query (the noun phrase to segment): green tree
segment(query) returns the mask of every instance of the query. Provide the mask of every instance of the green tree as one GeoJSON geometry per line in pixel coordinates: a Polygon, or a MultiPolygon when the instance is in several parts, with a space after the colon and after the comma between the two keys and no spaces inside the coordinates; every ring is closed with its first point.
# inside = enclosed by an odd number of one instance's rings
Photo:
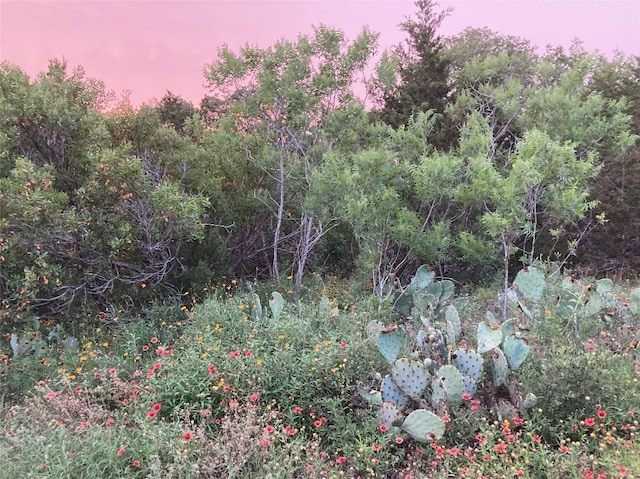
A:
{"type": "Polygon", "coordinates": [[[377,36],[365,30],[350,44],[342,32],[322,26],[315,28],[313,36],[301,36],[295,42],[281,41],[266,50],[247,46],[236,54],[225,47],[220,51],[218,59],[209,66],[206,76],[210,87],[228,108],[227,117],[216,124],[242,140],[242,148],[247,161],[259,171],[258,183],[251,186],[257,197],[262,200],[272,219],[268,230],[259,232],[261,236],[271,238],[265,246],[270,251],[269,274],[278,281],[283,262],[281,257],[284,251],[289,264],[295,266],[294,272],[296,288],[300,285],[311,250],[334,224],[333,218],[323,218],[317,211],[307,208],[305,200],[315,170],[321,168],[326,153],[340,147],[341,141],[348,135],[351,112],[362,108],[361,102],[355,98],[352,87],[374,53],[377,36]]]}
{"type": "MultiPolygon", "coordinates": [[[[12,311],[36,309],[40,312],[65,311],[72,307],[102,307],[112,301],[117,302],[126,297],[143,297],[143,287],[173,288],[168,279],[181,269],[180,252],[182,243],[200,240],[203,230],[202,215],[209,202],[201,196],[187,193],[181,177],[175,174],[177,160],[169,154],[168,135],[158,135],[155,145],[142,134],[137,135],[140,151],[134,149],[124,130],[114,130],[99,109],[104,108],[100,83],[85,79],[81,69],[68,76],[63,62],[52,62],[48,73],[39,75],[32,84],[17,68],[4,65],[0,77],[0,139],[3,151],[0,184],[0,287],[5,307],[12,311]],[[158,157],[137,155],[150,147],[158,157]],[[159,139],[166,142],[158,147],[159,139]]],[[[172,128],[167,128],[176,138],[181,139],[172,128]]],[[[149,130],[155,134],[163,129],[149,130]]]]}
{"type": "MultiPolygon", "coordinates": [[[[634,275],[640,265],[640,238],[638,234],[640,226],[640,147],[637,143],[621,152],[604,151],[602,155],[603,163],[600,175],[592,182],[591,197],[599,203],[593,215],[606,214],[607,222],[595,230],[584,239],[580,263],[599,274],[627,273],[634,275]]],[[[632,133],[637,137],[640,133],[640,57],[627,57],[619,56],[610,60],[603,57],[596,59],[590,89],[611,101],[626,100],[626,112],[632,117],[632,133]]]]}
{"type": "Polygon", "coordinates": [[[450,89],[449,82],[450,59],[445,55],[445,39],[438,32],[441,23],[451,12],[450,10],[438,11],[436,0],[417,0],[415,3],[418,10],[414,18],[408,18],[399,26],[407,35],[406,43],[398,46],[385,56],[379,68],[380,81],[378,95],[383,106],[374,116],[395,128],[406,124],[414,113],[432,111],[442,114],[447,103],[450,89]]]}
{"type": "Polygon", "coordinates": [[[183,134],[186,121],[196,113],[196,110],[192,104],[169,91],[168,90],[155,108],[158,114],[160,120],[163,124],[173,126],[178,133],[183,134]]]}
{"type": "MultiPolygon", "coordinates": [[[[466,164],[467,173],[456,192],[455,201],[465,208],[473,220],[464,233],[465,240],[458,243],[461,247],[478,245],[477,241],[468,242],[470,233],[476,239],[486,238],[500,245],[507,285],[509,259],[518,246],[527,260],[530,264],[539,252],[538,239],[541,231],[551,231],[556,237],[563,228],[579,220],[597,204],[588,197],[590,182],[600,170],[600,152],[608,151],[615,155],[633,143],[624,103],[588,92],[588,80],[592,73],[593,57],[578,49],[560,58],[557,50],[539,60],[526,48],[521,52],[492,55],[493,46],[503,44],[499,39],[484,34],[478,37],[487,43],[485,54],[477,54],[482,50],[478,44],[473,50],[477,60],[460,62],[457,100],[449,106],[447,114],[464,118],[457,153],[466,164]],[[506,76],[508,65],[520,65],[506,76]],[[554,63],[558,57],[562,60],[559,65],[554,63]]],[[[508,45],[520,45],[515,39],[508,38],[508,45]]],[[[463,43],[461,51],[466,53],[468,46],[463,43]]],[[[570,251],[576,247],[573,242],[569,247],[570,251]]]]}

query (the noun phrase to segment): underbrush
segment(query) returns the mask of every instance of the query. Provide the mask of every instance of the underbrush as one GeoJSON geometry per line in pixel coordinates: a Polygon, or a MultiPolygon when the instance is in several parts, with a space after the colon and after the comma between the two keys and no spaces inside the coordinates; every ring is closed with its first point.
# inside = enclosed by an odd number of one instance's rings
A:
{"type": "MultiPolygon", "coordinates": [[[[337,293],[345,288],[333,283],[323,286],[330,296],[312,294],[296,303],[288,298],[281,313],[256,316],[254,292],[216,292],[191,305],[156,305],[144,316],[86,329],[76,348],[53,347],[21,356],[12,354],[9,334],[2,341],[0,451],[2,477],[116,478],[127,477],[198,478],[228,477],[243,478],[355,477],[408,478],[625,478],[640,477],[638,423],[640,392],[635,345],[638,321],[632,316],[610,317],[611,310],[583,322],[579,331],[567,326],[573,324],[554,303],[557,294],[550,288],[540,302],[541,318],[529,323],[532,354],[514,376],[520,390],[534,393],[539,399],[534,407],[499,416],[486,398],[491,386],[490,377],[483,376],[476,395],[443,413],[444,435],[432,443],[420,443],[401,431],[390,431],[380,423],[377,409],[362,394],[379,387],[380,373],[389,367],[366,332],[371,319],[390,324],[397,320],[388,304],[381,308],[368,297],[349,303],[337,293]]],[[[465,341],[472,341],[479,306],[467,298],[469,315],[462,314],[465,341]]],[[[254,288],[267,304],[268,295],[254,288]]]]}

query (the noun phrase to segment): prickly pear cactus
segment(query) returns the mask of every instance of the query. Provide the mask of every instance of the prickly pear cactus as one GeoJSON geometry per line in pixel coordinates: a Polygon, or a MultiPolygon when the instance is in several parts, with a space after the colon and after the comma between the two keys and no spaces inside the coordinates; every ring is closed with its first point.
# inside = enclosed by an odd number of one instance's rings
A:
{"type": "Polygon", "coordinates": [[[278,320],[284,308],[284,300],[282,296],[279,292],[275,291],[271,293],[269,301],[269,306],[271,311],[271,315],[274,320],[278,320]]]}
{"type": "Polygon", "coordinates": [[[640,315],[640,288],[636,288],[631,291],[630,296],[630,309],[633,315],[640,315]]]}
{"type": "Polygon", "coordinates": [[[251,317],[254,321],[261,320],[264,318],[264,312],[261,303],[260,297],[254,292],[252,296],[252,301],[250,313],[251,317]]]}
{"type": "Polygon", "coordinates": [[[381,391],[382,396],[382,400],[386,402],[390,402],[396,405],[398,409],[402,409],[406,404],[407,400],[407,396],[405,394],[398,386],[391,377],[392,376],[388,375],[383,379],[381,391]]]}
{"type": "Polygon", "coordinates": [[[540,300],[543,294],[545,286],[545,279],[541,272],[534,267],[529,267],[519,271],[515,278],[514,283],[520,293],[526,298],[531,301],[536,302],[540,300]]]}
{"type": "Polygon", "coordinates": [[[526,359],[530,351],[530,347],[526,339],[518,332],[503,339],[502,349],[505,357],[513,370],[517,370],[526,359]]]}
{"type": "Polygon", "coordinates": [[[399,295],[395,304],[395,308],[401,315],[406,316],[411,315],[414,308],[414,294],[418,291],[426,289],[433,281],[435,276],[434,272],[430,271],[426,265],[422,265],[417,270],[406,291],[399,295]]]}
{"type": "Polygon", "coordinates": [[[33,353],[39,356],[43,355],[48,349],[47,343],[41,338],[39,333],[33,333],[25,334],[19,338],[14,332],[10,335],[10,345],[12,349],[14,357],[26,356],[33,353]]]}
{"type": "Polygon", "coordinates": [[[462,375],[464,380],[464,392],[468,393],[473,396],[477,390],[477,385],[480,379],[482,372],[484,360],[480,354],[474,351],[460,348],[452,353],[452,363],[462,375]]]}
{"type": "Polygon", "coordinates": [[[398,329],[396,325],[392,325],[382,330],[377,334],[376,341],[377,347],[379,351],[389,364],[392,364],[397,358],[404,345],[405,337],[402,331],[398,329]]]}
{"type": "Polygon", "coordinates": [[[413,399],[418,400],[428,385],[430,376],[427,366],[422,361],[411,360],[407,358],[401,358],[394,362],[391,368],[391,376],[393,380],[402,391],[413,399]]]}
{"type": "Polygon", "coordinates": [[[480,322],[478,325],[477,330],[478,352],[482,354],[496,348],[501,344],[503,337],[501,329],[496,326],[489,326],[484,322],[480,322]]]}
{"type": "Polygon", "coordinates": [[[499,348],[495,348],[490,358],[491,362],[493,377],[493,382],[495,386],[506,386],[508,383],[508,376],[509,368],[507,360],[504,354],[499,348]]]}
{"type": "Polygon", "coordinates": [[[382,395],[380,391],[373,390],[361,389],[359,392],[360,396],[366,400],[370,405],[375,406],[382,407],[383,403],[382,395]]]}
{"type": "Polygon", "coordinates": [[[529,409],[533,407],[537,404],[537,397],[532,393],[527,393],[524,399],[523,398],[522,407],[524,409],[529,409]]]}
{"type": "Polygon", "coordinates": [[[579,316],[584,318],[585,317],[589,317],[600,313],[603,308],[604,304],[602,296],[597,290],[591,290],[586,296],[585,300],[582,306],[579,311],[579,316]]]}
{"type": "Polygon", "coordinates": [[[448,345],[456,346],[460,338],[461,332],[461,323],[457,309],[453,305],[449,305],[445,312],[445,332],[446,340],[448,345]]]}
{"type": "Polygon", "coordinates": [[[432,404],[435,408],[441,400],[450,405],[457,405],[461,403],[462,399],[462,395],[465,391],[464,377],[456,367],[451,365],[445,365],[438,370],[432,383],[432,404]]]}
{"type": "Polygon", "coordinates": [[[441,418],[431,412],[424,409],[417,409],[408,415],[402,424],[401,429],[408,433],[414,439],[419,442],[426,443],[438,440],[444,433],[444,423],[441,418]]]}
{"type": "Polygon", "coordinates": [[[384,425],[390,429],[393,427],[393,424],[399,416],[399,410],[397,406],[393,403],[389,402],[384,402],[379,410],[378,421],[379,425],[384,425]]]}

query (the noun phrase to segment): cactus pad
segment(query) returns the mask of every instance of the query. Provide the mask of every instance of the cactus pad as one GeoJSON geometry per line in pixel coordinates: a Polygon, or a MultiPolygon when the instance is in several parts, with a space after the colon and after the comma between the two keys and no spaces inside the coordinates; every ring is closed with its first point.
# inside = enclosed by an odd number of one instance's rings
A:
{"type": "Polygon", "coordinates": [[[530,352],[530,347],[524,337],[519,336],[519,332],[514,334],[510,335],[504,339],[502,348],[504,355],[512,369],[518,369],[530,352]]]}
{"type": "Polygon", "coordinates": [[[452,304],[446,308],[445,315],[446,328],[445,330],[447,343],[456,346],[460,338],[461,332],[461,324],[458,312],[456,308],[452,304]]]}
{"type": "Polygon", "coordinates": [[[484,322],[480,322],[478,325],[477,330],[478,352],[482,354],[496,348],[501,344],[503,337],[502,331],[498,328],[494,329],[494,327],[488,325],[484,322]]]}
{"type": "Polygon", "coordinates": [[[275,291],[271,295],[269,301],[269,306],[271,311],[271,315],[274,320],[278,320],[284,308],[284,300],[282,296],[279,292],[275,291]]]}
{"type": "Polygon", "coordinates": [[[252,296],[252,301],[250,313],[253,320],[259,320],[263,319],[263,311],[260,298],[255,292],[252,296]]]}
{"type": "Polygon", "coordinates": [[[465,392],[473,396],[476,392],[477,388],[477,384],[481,377],[484,360],[480,354],[474,351],[459,349],[452,354],[452,363],[460,372],[464,378],[465,392]]]}
{"type": "Polygon", "coordinates": [[[508,363],[504,354],[499,348],[495,348],[491,356],[491,361],[493,376],[493,382],[495,386],[506,386],[508,383],[508,363]]]}
{"type": "Polygon", "coordinates": [[[433,391],[432,398],[432,403],[434,407],[443,399],[449,404],[456,405],[462,401],[462,395],[465,390],[465,384],[463,376],[453,365],[445,365],[438,370],[433,381],[432,386],[433,391]]]}
{"type": "Polygon", "coordinates": [[[537,402],[537,397],[532,393],[527,393],[522,403],[522,405],[523,409],[527,409],[531,408],[535,406],[537,402]]]}
{"type": "Polygon", "coordinates": [[[406,404],[406,395],[398,386],[388,374],[383,380],[382,385],[381,392],[383,401],[388,402],[395,404],[398,409],[402,409],[406,404]]]}
{"type": "Polygon", "coordinates": [[[427,386],[429,381],[429,374],[427,366],[421,362],[412,360],[405,358],[401,358],[394,362],[391,368],[391,375],[394,381],[402,391],[415,400],[418,400],[427,386]]]}
{"type": "Polygon", "coordinates": [[[379,332],[376,339],[376,343],[379,351],[389,364],[392,364],[398,356],[404,344],[404,335],[402,331],[397,329],[397,326],[391,325],[379,332]]]}
{"type": "Polygon", "coordinates": [[[395,404],[388,402],[384,402],[379,410],[378,422],[380,425],[385,424],[390,430],[393,426],[393,424],[399,415],[399,411],[395,404]]]}
{"type": "Polygon", "coordinates": [[[405,431],[418,442],[431,442],[439,439],[444,433],[444,423],[441,418],[431,412],[424,409],[417,409],[407,416],[400,428],[405,431]]]}
{"type": "Polygon", "coordinates": [[[383,403],[381,392],[372,390],[361,389],[359,392],[360,396],[366,400],[369,404],[373,406],[377,406],[382,407],[383,403]]]}
{"type": "Polygon", "coordinates": [[[599,313],[602,309],[604,305],[603,299],[601,295],[598,291],[593,290],[589,292],[587,300],[580,309],[579,313],[581,317],[587,317],[592,316],[599,313]]]}
{"type": "Polygon", "coordinates": [[[533,267],[527,267],[529,268],[522,269],[516,276],[514,283],[520,293],[531,301],[537,302],[541,299],[545,286],[545,281],[541,272],[533,267]]]}
{"type": "Polygon", "coordinates": [[[640,288],[636,288],[631,291],[630,296],[630,309],[633,315],[640,315],[640,288]]]}
{"type": "Polygon", "coordinates": [[[596,281],[595,286],[596,286],[596,290],[601,294],[607,293],[613,291],[614,285],[612,280],[607,278],[603,278],[596,281]]]}

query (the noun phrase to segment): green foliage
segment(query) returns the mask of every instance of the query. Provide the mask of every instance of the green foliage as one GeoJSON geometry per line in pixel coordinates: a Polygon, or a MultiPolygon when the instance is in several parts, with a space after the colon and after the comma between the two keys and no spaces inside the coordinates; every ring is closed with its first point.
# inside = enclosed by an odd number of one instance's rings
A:
{"type": "MultiPolygon", "coordinates": [[[[399,26],[408,36],[405,43],[394,48],[391,53],[386,52],[377,67],[377,99],[382,104],[380,109],[374,112],[374,117],[396,128],[410,124],[413,115],[422,112],[433,111],[441,114],[445,108],[448,94],[450,90],[449,79],[450,60],[444,50],[444,38],[436,32],[451,10],[437,11],[437,2],[430,0],[419,0],[415,2],[418,11],[415,18],[408,18],[399,26]]],[[[446,126],[438,125],[436,132],[436,144],[445,145],[451,140],[452,131],[448,131],[446,126]]]]}
{"type": "MultiPolygon", "coordinates": [[[[86,308],[95,310],[125,298],[144,299],[144,288],[169,287],[173,275],[180,273],[180,245],[202,240],[204,236],[201,218],[210,202],[198,194],[189,194],[180,179],[161,173],[165,165],[153,162],[149,152],[136,157],[126,144],[109,145],[107,122],[98,109],[103,107],[104,89],[100,83],[85,78],[81,68],[68,75],[64,62],[52,62],[48,73],[39,75],[32,84],[17,81],[19,71],[3,69],[2,130],[8,143],[4,145],[14,155],[7,159],[6,175],[0,178],[2,207],[0,211],[0,224],[3,240],[0,244],[0,253],[4,263],[0,281],[5,308],[29,309],[37,307],[41,314],[86,308]]],[[[138,141],[141,154],[150,132],[145,131],[138,141]]]]}

